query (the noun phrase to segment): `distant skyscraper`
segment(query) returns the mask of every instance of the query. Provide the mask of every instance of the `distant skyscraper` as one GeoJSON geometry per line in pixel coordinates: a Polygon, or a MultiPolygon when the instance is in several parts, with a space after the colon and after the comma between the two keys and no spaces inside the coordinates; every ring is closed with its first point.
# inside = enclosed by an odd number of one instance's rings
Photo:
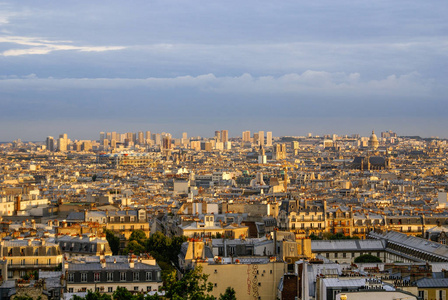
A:
{"type": "Polygon", "coordinates": [[[242,141],[245,142],[250,142],[250,131],[243,131],[242,136],[242,141]]]}
{"type": "Polygon", "coordinates": [[[104,140],[106,137],[105,132],[100,132],[100,143],[102,144],[104,140]]]}
{"type": "Polygon", "coordinates": [[[157,133],[158,134],[154,134],[154,138],[153,139],[155,142],[155,144],[160,146],[162,144],[161,139],[161,134],[157,133]]]}
{"type": "Polygon", "coordinates": [[[141,131],[139,132],[138,133],[137,141],[139,145],[143,145],[145,144],[144,133],[141,131]]]}
{"type": "Polygon", "coordinates": [[[172,147],[171,134],[164,134],[163,137],[162,142],[162,146],[163,150],[170,150],[172,147]]]}
{"type": "Polygon", "coordinates": [[[270,147],[271,145],[272,147],[272,132],[270,131],[269,130],[266,134],[266,146],[270,147]]]}
{"type": "Polygon", "coordinates": [[[182,139],[187,140],[188,139],[188,135],[187,132],[183,132],[182,135],[182,139]]]}
{"type": "Polygon", "coordinates": [[[222,130],[221,133],[221,142],[225,143],[228,142],[229,135],[228,134],[228,130],[222,130]]]}
{"type": "Polygon", "coordinates": [[[258,144],[259,138],[259,133],[257,132],[258,133],[253,133],[253,143],[258,144]]]}
{"type": "Polygon", "coordinates": [[[59,134],[58,145],[58,150],[62,152],[65,151],[67,151],[68,143],[68,139],[67,134],[61,134],[60,136],[59,134]]]}
{"type": "Polygon", "coordinates": [[[215,135],[214,135],[216,140],[219,141],[221,141],[222,137],[221,139],[221,131],[215,131],[215,135]]]}
{"type": "Polygon", "coordinates": [[[259,136],[258,145],[263,146],[264,146],[264,131],[260,131],[258,132],[259,136]]]}
{"type": "Polygon", "coordinates": [[[48,136],[46,140],[46,146],[48,151],[55,151],[55,141],[53,137],[49,136],[48,136]]]}

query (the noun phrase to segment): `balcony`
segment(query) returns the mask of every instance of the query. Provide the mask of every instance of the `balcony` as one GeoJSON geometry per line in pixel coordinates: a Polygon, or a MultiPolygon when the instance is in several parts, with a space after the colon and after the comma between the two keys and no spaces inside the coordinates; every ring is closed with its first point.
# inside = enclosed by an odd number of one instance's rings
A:
{"type": "Polygon", "coordinates": [[[54,268],[58,267],[59,264],[8,264],[8,269],[54,269],[54,268]]]}

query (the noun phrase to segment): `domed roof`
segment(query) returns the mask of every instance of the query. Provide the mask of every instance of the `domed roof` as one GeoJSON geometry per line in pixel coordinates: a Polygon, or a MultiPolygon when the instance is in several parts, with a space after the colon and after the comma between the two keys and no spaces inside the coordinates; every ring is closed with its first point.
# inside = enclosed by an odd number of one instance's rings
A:
{"type": "Polygon", "coordinates": [[[377,141],[378,139],[375,133],[374,134],[374,130],[372,130],[372,135],[371,133],[370,140],[373,141],[377,141]]]}
{"type": "Polygon", "coordinates": [[[368,143],[369,143],[370,148],[373,148],[371,149],[376,150],[378,148],[379,144],[378,138],[377,137],[374,132],[375,131],[372,131],[372,135],[371,135],[368,143]]]}

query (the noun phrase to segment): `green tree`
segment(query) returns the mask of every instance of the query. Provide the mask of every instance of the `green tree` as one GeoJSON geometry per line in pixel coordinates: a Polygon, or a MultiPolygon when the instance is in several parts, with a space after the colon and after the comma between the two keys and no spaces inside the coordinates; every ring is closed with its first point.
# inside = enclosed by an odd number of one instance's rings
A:
{"type": "Polygon", "coordinates": [[[120,240],[119,238],[115,236],[114,232],[110,231],[111,230],[107,230],[105,231],[106,235],[106,238],[112,251],[113,255],[118,255],[120,246],[120,240]]]}
{"type": "Polygon", "coordinates": [[[236,300],[236,294],[235,290],[231,287],[227,287],[227,288],[224,294],[220,294],[219,300],[236,300]]]}
{"type": "Polygon", "coordinates": [[[178,255],[180,251],[182,243],[188,239],[185,236],[169,238],[160,232],[156,232],[150,236],[146,243],[146,248],[157,261],[160,266],[164,272],[170,272],[174,271],[172,264],[178,265],[178,255]]]}
{"type": "Polygon", "coordinates": [[[318,236],[313,233],[308,237],[312,240],[321,240],[323,239],[318,237],[320,236],[318,236]]]}
{"type": "Polygon", "coordinates": [[[375,256],[368,254],[363,254],[365,255],[360,255],[360,256],[355,258],[354,262],[357,263],[381,263],[382,261],[381,259],[376,256],[375,256]]]}
{"type": "Polygon", "coordinates": [[[136,255],[138,255],[145,252],[145,247],[137,242],[136,240],[131,240],[123,251],[123,254],[126,255],[131,252],[136,255]]]}
{"type": "Polygon", "coordinates": [[[144,246],[146,245],[147,238],[145,233],[143,230],[139,229],[140,230],[133,230],[133,231],[129,238],[129,241],[135,241],[144,246]]]}
{"type": "Polygon", "coordinates": [[[202,267],[199,266],[195,269],[191,270],[184,275],[180,280],[177,279],[176,272],[172,272],[168,273],[164,276],[164,281],[165,283],[162,289],[165,290],[165,296],[169,299],[178,300],[182,299],[193,300],[214,300],[215,298],[207,293],[212,292],[213,288],[212,283],[207,282],[208,278],[208,275],[202,273],[202,267]]]}
{"type": "Polygon", "coordinates": [[[113,300],[130,300],[133,298],[133,294],[124,287],[120,287],[118,286],[116,290],[113,294],[113,300]]]}

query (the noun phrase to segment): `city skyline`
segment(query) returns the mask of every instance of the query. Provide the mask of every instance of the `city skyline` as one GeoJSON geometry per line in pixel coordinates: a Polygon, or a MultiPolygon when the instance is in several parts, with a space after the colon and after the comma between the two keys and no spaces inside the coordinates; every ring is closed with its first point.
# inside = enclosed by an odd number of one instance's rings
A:
{"type": "Polygon", "coordinates": [[[373,129],[380,131],[391,129],[404,135],[437,136],[446,138],[448,105],[446,99],[448,83],[447,68],[447,3],[440,1],[427,3],[400,0],[352,3],[348,1],[310,3],[303,1],[285,1],[279,6],[266,1],[218,2],[137,1],[131,4],[124,4],[120,1],[81,1],[51,5],[41,1],[3,1],[0,5],[0,122],[0,141],[23,140],[43,140],[48,135],[64,132],[79,138],[93,138],[88,133],[109,129],[124,132],[148,128],[155,131],[167,131],[177,135],[184,131],[197,135],[207,135],[211,128],[227,128],[231,132],[268,128],[278,135],[304,134],[311,132],[322,135],[331,130],[338,134],[353,132],[367,135],[373,129]]]}

